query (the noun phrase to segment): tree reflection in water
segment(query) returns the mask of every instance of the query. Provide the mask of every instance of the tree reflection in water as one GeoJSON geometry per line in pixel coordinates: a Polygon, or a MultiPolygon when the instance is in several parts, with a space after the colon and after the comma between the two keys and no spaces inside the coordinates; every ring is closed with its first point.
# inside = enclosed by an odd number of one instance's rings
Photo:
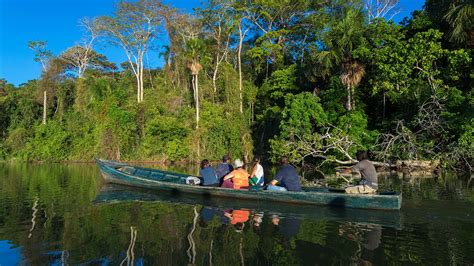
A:
{"type": "Polygon", "coordinates": [[[187,250],[188,257],[189,259],[189,263],[193,265],[195,264],[196,252],[195,242],[193,236],[193,234],[196,229],[196,225],[198,218],[198,214],[196,207],[197,209],[196,205],[193,209],[194,216],[192,228],[190,232],[187,237],[189,242],[189,247],[187,250]],[[191,253],[192,251],[192,255],[191,253]]]}
{"type": "Polygon", "coordinates": [[[34,205],[33,203],[32,210],[33,211],[32,213],[31,224],[32,222],[31,229],[30,227],[28,238],[30,238],[32,237],[32,233],[35,228],[36,224],[36,215],[38,211],[37,207],[38,205],[39,198],[35,198],[34,205]]]}
{"type": "MultiPolygon", "coordinates": [[[[474,236],[471,231],[474,226],[474,217],[472,181],[447,177],[419,179],[412,184],[401,179],[381,178],[381,186],[403,190],[404,204],[400,212],[390,212],[296,206],[276,206],[263,202],[247,202],[235,200],[169,195],[152,191],[137,191],[129,187],[114,191],[102,186],[100,177],[94,165],[77,165],[46,164],[42,165],[0,165],[0,241],[7,240],[17,251],[21,250],[21,262],[34,265],[63,264],[135,264],[184,265],[190,263],[198,265],[232,265],[245,264],[260,265],[343,264],[371,262],[375,264],[471,264],[474,260],[474,236]]],[[[0,264],[8,265],[3,259],[3,252],[14,252],[10,249],[1,251],[0,264]]]]}
{"type": "Polygon", "coordinates": [[[126,257],[120,264],[121,266],[126,262],[127,262],[127,266],[133,266],[135,261],[135,256],[134,252],[137,235],[137,231],[135,227],[134,226],[130,226],[130,242],[126,253],[126,257]]]}
{"type": "Polygon", "coordinates": [[[338,231],[340,236],[349,240],[356,244],[357,248],[351,258],[352,264],[357,265],[361,264],[372,263],[370,261],[362,259],[362,247],[369,251],[373,251],[378,248],[381,242],[382,234],[382,226],[374,224],[370,224],[354,223],[348,222],[340,225],[338,231]]]}

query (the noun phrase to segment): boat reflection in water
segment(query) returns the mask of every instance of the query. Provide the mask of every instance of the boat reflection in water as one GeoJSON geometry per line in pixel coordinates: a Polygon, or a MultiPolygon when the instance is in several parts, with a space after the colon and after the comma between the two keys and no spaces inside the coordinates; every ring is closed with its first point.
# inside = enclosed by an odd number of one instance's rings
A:
{"type": "MultiPolygon", "coordinates": [[[[188,258],[188,264],[196,264],[203,263],[213,265],[214,261],[225,253],[229,247],[227,241],[232,241],[232,247],[239,255],[241,265],[246,263],[245,251],[253,248],[252,243],[259,243],[261,249],[267,248],[274,250],[276,245],[285,250],[289,249],[297,243],[302,246],[302,250],[317,245],[322,251],[302,255],[318,261],[330,261],[332,256],[338,256],[337,252],[332,254],[327,252],[327,246],[343,246],[340,250],[347,250],[346,258],[355,263],[370,262],[373,251],[377,249],[381,242],[383,228],[389,228],[393,230],[401,230],[400,212],[333,208],[322,206],[300,206],[247,201],[238,202],[232,199],[177,195],[117,185],[106,184],[93,202],[98,205],[119,204],[125,202],[164,202],[168,204],[176,204],[177,208],[183,204],[192,206],[192,220],[187,229],[187,243],[184,249],[188,258]],[[206,236],[207,242],[202,241],[203,232],[206,236]],[[249,240],[248,237],[254,237],[256,240],[249,240]],[[223,231],[222,227],[229,227],[223,231]]],[[[263,260],[259,262],[253,260],[251,264],[260,264],[266,262],[263,260]]],[[[127,263],[134,260],[129,260],[129,252],[127,252],[127,263]]],[[[133,256],[133,248],[128,247],[133,256]]]]}
{"type": "Polygon", "coordinates": [[[345,222],[345,221],[376,224],[386,227],[401,229],[402,226],[400,212],[396,211],[371,210],[359,209],[341,208],[326,206],[301,205],[278,203],[276,204],[263,201],[240,200],[223,198],[218,198],[195,195],[186,195],[163,191],[156,191],[125,186],[113,184],[106,184],[102,186],[100,193],[96,197],[93,203],[109,203],[129,201],[157,201],[207,206],[224,210],[243,209],[253,210],[263,212],[272,215],[277,214],[287,216],[309,218],[319,218],[345,222]]]}

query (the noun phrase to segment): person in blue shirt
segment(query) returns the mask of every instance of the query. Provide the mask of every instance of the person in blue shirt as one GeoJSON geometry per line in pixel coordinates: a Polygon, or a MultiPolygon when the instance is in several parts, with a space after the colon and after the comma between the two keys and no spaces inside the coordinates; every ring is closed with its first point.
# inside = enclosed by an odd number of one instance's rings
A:
{"type": "Polygon", "coordinates": [[[296,192],[301,191],[301,185],[300,178],[295,168],[289,164],[288,156],[283,156],[281,160],[281,166],[277,174],[267,187],[267,190],[274,191],[294,191],[296,192]]]}
{"type": "Polygon", "coordinates": [[[219,181],[216,172],[210,165],[209,160],[205,159],[201,162],[200,176],[202,177],[202,186],[211,186],[215,187],[219,186],[219,181]]]}
{"type": "Polygon", "coordinates": [[[219,181],[221,185],[223,181],[223,177],[234,170],[234,169],[231,164],[231,160],[230,156],[226,155],[222,157],[222,163],[219,164],[216,169],[217,176],[219,180],[219,181]]]}

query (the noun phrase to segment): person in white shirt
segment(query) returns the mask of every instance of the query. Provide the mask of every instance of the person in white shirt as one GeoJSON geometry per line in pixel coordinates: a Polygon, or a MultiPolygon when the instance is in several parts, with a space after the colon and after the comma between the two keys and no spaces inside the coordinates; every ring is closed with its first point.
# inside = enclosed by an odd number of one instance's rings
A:
{"type": "Polygon", "coordinates": [[[261,164],[260,163],[260,159],[259,157],[255,157],[254,160],[254,165],[252,171],[250,180],[249,180],[252,185],[264,186],[264,170],[261,164]]]}

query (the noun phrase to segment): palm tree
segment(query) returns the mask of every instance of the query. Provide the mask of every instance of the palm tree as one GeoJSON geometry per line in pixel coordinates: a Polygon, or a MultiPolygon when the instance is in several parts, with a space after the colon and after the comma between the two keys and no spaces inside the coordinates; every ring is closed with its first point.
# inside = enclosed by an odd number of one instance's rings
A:
{"type": "Polygon", "coordinates": [[[171,67],[172,55],[171,50],[169,45],[163,45],[162,47],[163,49],[164,50],[159,53],[159,55],[161,58],[162,56],[165,62],[168,67],[171,67]]]}
{"type": "Polygon", "coordinates": [[[340,73],[340,79],[342,84],[346,87],[347,91],[346,109],[349,111],[353,110],[355,105],[354,88],[358,85],[365,74],[365,68],[358,61],[354,59],[352,53],[362,43],[363,35],[364,16],[360,9],[349,8],[343,15],[342,19],[336,19],[329,31],[325,34],[324,41],[324,49],[316,53],[314,58],[315,62],[314,66],[318,71],[320,76],[324,78],[330,75],[336,71],[340,73]]]}
{"type": "Polygon", "coordinates": [[[187,56],[189,59],[188,67],[191,72],[192,78],[192,86],[194,94],[194,98],[196,107],[196,129],[200,128],[199,127],[199,114],[200,110],[199,101],[199,85],[198,76],[203,66],[199,62],[203,52],[204,46],[201,40],[196,38],[197,39],[192,39],[187,42],[186,48],[187,56]]]}
{"type": "Polygon", "coordinates": [[[348,96],[346,104],[346,109],[350,111],[355,108],[354,88],[359,84],[365,74],[365,67],[356,61],[352,62],[344,63],[343,66],[343,71],[341,75],[340,74],[340,79],[342,83],[347,89],[348,96]]]}
{"type": "Polygon", "coordinates": [[[474,29],[473,25],[474,19],[474,0],[456,0],[451,6],[447,12],[444,16],[444,19],[448,22],[451,27],[451,30],[449,34],[449,41],[459,44],[466,44],[471,47],[474,43],[474,29]]]}

